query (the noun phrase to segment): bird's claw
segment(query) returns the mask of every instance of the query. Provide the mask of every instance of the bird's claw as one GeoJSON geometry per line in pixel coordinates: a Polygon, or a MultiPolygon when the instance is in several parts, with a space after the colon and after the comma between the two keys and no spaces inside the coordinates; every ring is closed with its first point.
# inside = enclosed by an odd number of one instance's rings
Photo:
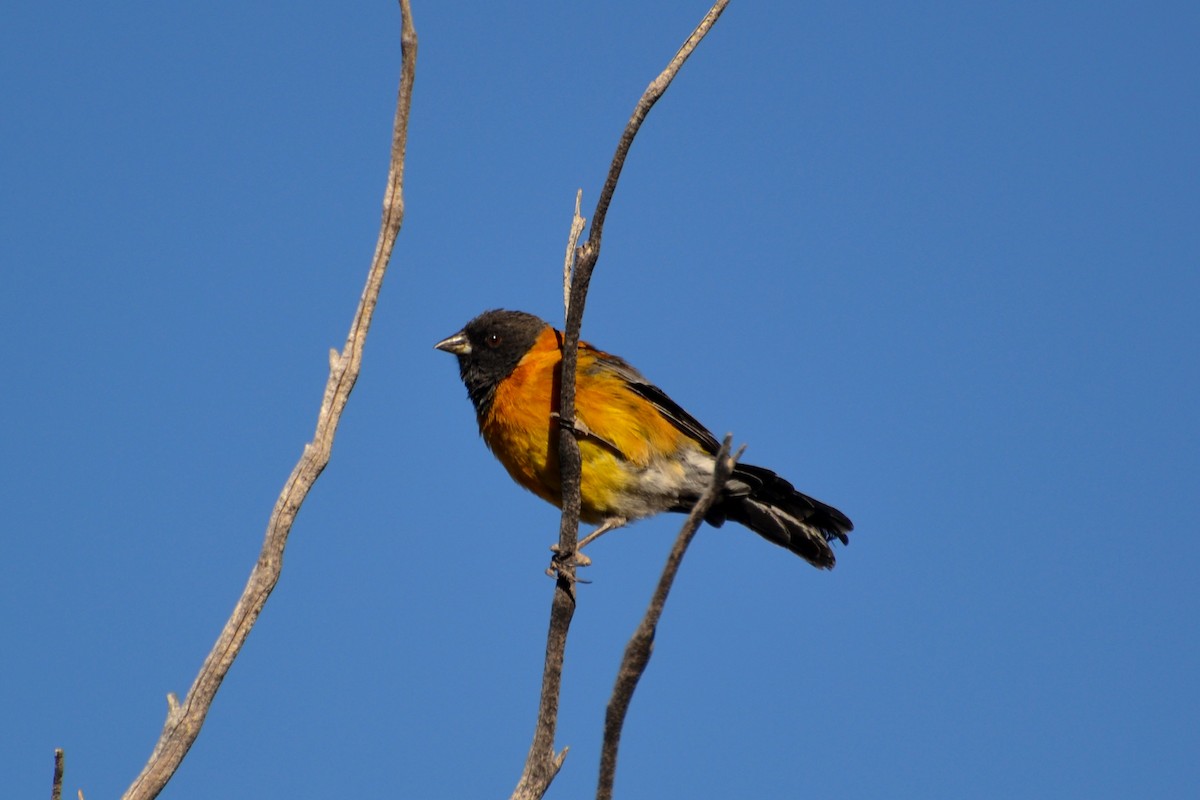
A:
{"type": "Polygon", "coordinates": [[[564,554],[558,543],[554,543],[549,548],[554,554],[551,560],[557,564],[573,562],[576,567],[584,567],[591,566],[592,560],[578,548],[573,554],[564,554]]]}
{"type": "MultiPolygon", "coordinates": [[[[561,568],[568,565],[580,568],[591,566],[592,560],[577,548],[573,554],[565,554],[557,543],[550,545],[553,554],[550,565],[546,568],[546,574],[551,577],[557,577],[561,572],[561,568]]],[[[577,582],[587,583],[588,581],[576,579],[577,582]]]]}
{"type": "Polygon", "coordinates": [[[568,421],[557,411],[552,411],[550,414],[552,420],[554,420],[561,429],[573,432],[583,438],[594,437],[594,435],[583,421],[577,417],[572,423],[568,421]]]}
{"type": "Polygon", "coordinates": [[[567,422],[558,411],[553,411],[549,416],[556,422],[560,429],[572,432],[577,438],[590,440],[606,448],[623,459],[627,459],[623,452],[614,444],[600,436],[589,428],[578,416],[573,423],[567,422]]]}

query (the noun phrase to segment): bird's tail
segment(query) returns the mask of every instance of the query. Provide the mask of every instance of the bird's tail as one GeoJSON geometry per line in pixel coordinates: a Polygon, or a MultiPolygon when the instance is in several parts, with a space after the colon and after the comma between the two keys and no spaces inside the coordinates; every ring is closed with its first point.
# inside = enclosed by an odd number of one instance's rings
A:
{"type": "Polygon", "coordinates": [[[735,467],[727,487],[728,494],[709,514],[708,522],[718,525],[726,519],[740,523],[772,542],[788,549],[820,568],[831,569],[836,561],[830,542],[835,538],[846,544],[853,524],[842,512],[798,491],[787,481],[769,470],[749,465],[740,464],[735,467]]]}

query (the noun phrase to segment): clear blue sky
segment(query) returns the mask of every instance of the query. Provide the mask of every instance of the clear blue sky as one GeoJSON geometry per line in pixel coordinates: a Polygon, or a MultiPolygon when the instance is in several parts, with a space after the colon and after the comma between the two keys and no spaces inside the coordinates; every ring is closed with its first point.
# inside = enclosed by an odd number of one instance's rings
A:
{"type": "MultiPolygon", "coordinates": [[[[1195,796],[1200,789],[1200,552],[1195,511],[1200,473],[1200,81],[1200,11],[1195,3],[734,3],[642,128],[616,196],[584,324],[585,338],[625,356],[716,432],[748,444],[746,460],[774,468],[851,516],[858,527],[833,573],[822,573],[736,526],[703,530],[689,553],[626,728],[616,790],[623,798],[1110,798],[1195,796]]],[[[331,348],[343,343],[376,236],[398,69],[398,10],[390,3],[12,3],[0,15],[0,328],[4,343],[0,564],[0,797],[48,794],[54,746],[68,751],[67,795],[116,797],[140,769],[160,731],[167,692],[184,693],[243,586],[279,488],[313,429],[331,348]]],[[[482,446],[452,359],[430,347],[481,310],[504,305],[561,320],[559,270],[575,188],[589,210],[633,102],[705,11],[704,3],[414,3],[421,47],[409,153],[408,214],[331,464],[297,519],[281,582],[165,798],[505,797],[516,781],[532,732],[552,583],[542,575],[558,512],[513,485],[482,446]]],[[[559,742],[573,748],[551,798],[591,795],[604,710],[618,662],[682,517],[644,521],[597,544],[569,643],[559,742]]]]}

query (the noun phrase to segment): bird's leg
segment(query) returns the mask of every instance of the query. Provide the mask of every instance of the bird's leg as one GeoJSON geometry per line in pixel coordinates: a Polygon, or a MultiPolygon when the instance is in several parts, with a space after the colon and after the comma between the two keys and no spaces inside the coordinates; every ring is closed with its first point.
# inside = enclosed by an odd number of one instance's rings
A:
{"type": "MultiPolygon", "coordinates": [[[[626,517],[609,517],[595,530],[583,538],[577,545],[577,551],[581,551],[585,546],[606,533],[626,525],[628,521],[626,517]]],[[[583,555],[577,552],[578,557],[583,555]]]]}
{"type": "MultiPolygon", "coordinates": [[[[585,546],[609,531],[622,527],[629,521],[624,517],[609,517],[597,528],[577,543],[576,549],[571,559],[577,567],[585,567],[591,565],[591,559],[581,551],[585,546]]],[[[551,545],[550,549],[554,552],[553,561],[557,563],[566,560],[567,556],[562,553],[557,543],[551,545]]]]}

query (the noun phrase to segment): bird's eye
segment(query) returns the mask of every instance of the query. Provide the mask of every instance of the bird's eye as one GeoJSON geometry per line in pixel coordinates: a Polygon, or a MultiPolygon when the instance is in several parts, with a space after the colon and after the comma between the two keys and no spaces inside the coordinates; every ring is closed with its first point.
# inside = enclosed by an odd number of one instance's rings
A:
{"type": "Polygon", "coordinates": [[[502,341],[502,337],[496,333],[491,333],[486,336],[485,342],[489,347],[496,348],[502,341]]]}

